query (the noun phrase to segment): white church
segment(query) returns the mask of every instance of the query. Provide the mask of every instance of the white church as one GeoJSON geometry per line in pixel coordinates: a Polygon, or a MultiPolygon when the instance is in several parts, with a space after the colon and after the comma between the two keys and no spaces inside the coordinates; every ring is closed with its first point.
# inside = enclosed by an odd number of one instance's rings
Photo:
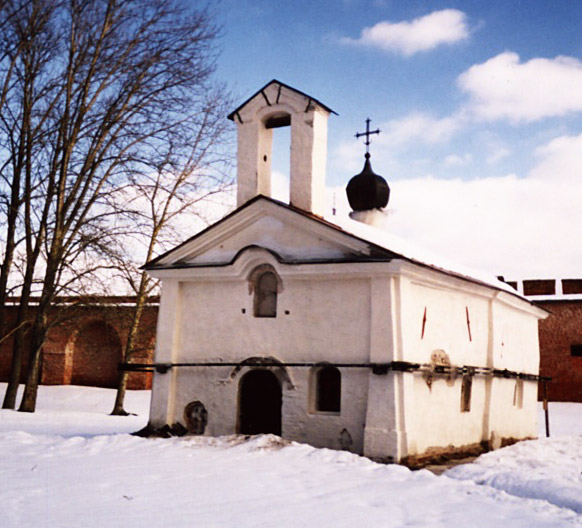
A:
{"type": "Polygon", "coordinates": [[[347,185],[352,218],[324,217],[327,122],[332,110],[314,98],[274,79],[227,116],[238,126],[237,208],[231,214],[145,266],[145,270],[162,282],[149,431],[177,431],[210,436],[269,433],[315,446],[347,450],[379,460],[413,464],[436,456],[493,448],[537,435],[536,403],[539,368],[538,320],[546,315],[502,282],[429,257],[376,226],[389,199],[389,187],[383,178],[373,173],[367,152],[364,170],[347,185]],[[291,127],[290,204],[271,199],[271,159],[273,128],[291,127]]]}

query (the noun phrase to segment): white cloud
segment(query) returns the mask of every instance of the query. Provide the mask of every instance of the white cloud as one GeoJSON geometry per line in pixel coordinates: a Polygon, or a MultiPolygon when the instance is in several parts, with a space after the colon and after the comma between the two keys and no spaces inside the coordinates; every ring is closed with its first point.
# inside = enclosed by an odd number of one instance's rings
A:
{"type": "Polygon", "coordinates": [[[536,149],[536,156],[541,160],[535,168],[530,172],[530,177],[540,180],[570,183],[576,187],[582,187],[580,183],[582,172],[582,135],[577,136],[564,136],[556,138],[546,145],[536,149]]]}
{"type": "MultiPolygon", "coordinates": [[[[328,158],[328,175],[332,171],[345,171],[349,172],[360,171],[363,166],[364,160],[363,156],[365,151],[360,142],[350,139],[352,140],[345,140],[338,144],[328,158]]],[[[375,151],[372,147],[372,152],[374,155],[375,151]]]]}
{"type": "MultiPolygon", "coordinates": [[[[524,179],[513,174],[472,180],[452,179],[443,180],[431,177],[427,177],[389,182],[392,190],[388,211],[388,229],[397,236],[463,264],[514,279],[528,278],[577,277],[582,275],[582,244],[578,244],[582,219],[582,185],[574,185],[582,171],[582,135],[558,137],[537,150],[539,162],[524,179]]],[[[348,207],[342,189],[336,189],[337,214],[347,214],[348,207]]]]}
{"type": "Polygon", "coordinates": [[[386,146],[398,146],[412,142],[421,142],[427,144],[443,143],[448,141],[458,130],[462,124],[462,117],[459,115],[438,119],[423,113],[416,112],[408,115],[402,118],[389,121],[380,127],[381,133],[378,138],[378,142],[386,146]]]}
{"type": "Polygon", "coordinates": [[[521,63],[519,55],[512,52],[504,52],[481,64],[474,65],[458,77],[458,86],[471,97],[470,107],[477,117],[485,120],[507,119],[515,122],[524,121],[532,121],[551,116],[560,116],[572,112],[582,112],[582,61],[574,58],[561,56],[553,59],[537,58],[521,63]]]}
{"type": "Polygon", "coordinates": [[[410,21],[397,22],[383,21],[371,27],[367,27],[363,29],[359,39],[344,38],[343,42],[354,44],[359,44],[378,48],[382,50],[399,53],[405,56],[410,56],[416,53],[430,50],[442,44],[451,44],[468,38],[469,32],[465,13],[455,9],[443,9],[410,21]]]}
{"type": "MultiPolygon", "coordinates": [[[[371,150],[373,167],[382,168],[383,174],[389,174],[398,169],[398,163],[394,161],[398,156],[394,155],[397,149],[401,151],[410,146],[416,147],[425,145],[446,144],[465,124],[465,115],[460,113],[444,118],[436,118],[420,112],[415,112],[402,117],[379,124],[380,134],[373,137],[371,150]]],[[[329,170],[350,171],[360,171],[363,165],[363,140],[357,141],[352,140],[341,141],[334,149],[329,158],[329,170]]],[[[417,156],[412,163],[416,165],[426,165],[429,161],[417,156]]],[[[469,162],[468,157],[464,162],[469,162]]]]}
{"type": "Polygon", "coordinates": [[[451,154],[445,157],[444,162],[445,167],[455,167],[466,166],[472,162],[472,155],[468,153],[461,156],[456,154],[451,154]]]}
{"type": "Polygon", "coordinates": [[[493,165],[506,158],[510,155],[510,151],[507,147],[499,146],[492,151],[487,158],[487,164],[493,165]]]}
{"type": "Polygon", "coordinates": [[[277,171],[272,171],[271,178],[271,196],[276,199],[283,202],[289,203],[290,197],[290,185],[289,174],[285,174],[281,172],[277,171]]]}

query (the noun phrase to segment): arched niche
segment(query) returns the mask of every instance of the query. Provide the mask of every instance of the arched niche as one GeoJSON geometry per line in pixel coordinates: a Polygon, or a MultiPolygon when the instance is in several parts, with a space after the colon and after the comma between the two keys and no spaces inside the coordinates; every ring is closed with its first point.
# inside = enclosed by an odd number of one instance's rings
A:
{"type": "Polygon", "coordinates": [[[341,401],[342,379],[340,370],[335,366],[328,364],[322,364],[313,368],[310,376],[311,380],[310,401],[311,412],[322,413],[330,413],[339,414],[341,411],[341,401]]]}
{"type": "Polygon", "coordinates": [[[261,264],[253,269],[248,276],[249,294],[253,294],[253,315],[256,317],[269,317],[273,318],[277,316],[277,305],[279,293],[283,291],[283,282],[274,267],[269,264],[261,264]]]}
{"type": "Polygon", "coordinates": [[[71,384],[115,388],[117,384],[119,373],[118,367],[122,359],[122,344],[118,333],[113,326],[101,319],[93,319],[82,325],[77,332],[73,342],[71,384]]]}

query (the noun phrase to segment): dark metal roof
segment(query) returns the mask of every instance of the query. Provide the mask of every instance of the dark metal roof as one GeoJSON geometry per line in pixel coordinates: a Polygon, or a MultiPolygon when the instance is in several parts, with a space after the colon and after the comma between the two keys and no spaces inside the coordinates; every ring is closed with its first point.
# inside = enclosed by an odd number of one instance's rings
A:
{"type": "Polygon", "coordinates": [[[258,95],[262,93],[266,88],[272,84],[276,84],[303,96],[307,98],[313,102],[317,104],[329,112],[338,115],[338,114],[326,105],[321,102],[317,99],[288,85],[277,80],[273,79],[256,92],[235,109],[227,116],[229,119],[234,121],[234,118],[238,111],[242,108],[249,102],[258,95]]]}
{"type": "Polygon", "coordinates": [[[363,170],[349,181],[346,190],[349,204],[354,211],[365,211],[375,209],[384,209],[388,203],[390,194],[390,189],[385,179],[381,176],[374,173],[371,167],[370,160],[370,154],[366,151],[365,158],[365,162],[363,170]]]}

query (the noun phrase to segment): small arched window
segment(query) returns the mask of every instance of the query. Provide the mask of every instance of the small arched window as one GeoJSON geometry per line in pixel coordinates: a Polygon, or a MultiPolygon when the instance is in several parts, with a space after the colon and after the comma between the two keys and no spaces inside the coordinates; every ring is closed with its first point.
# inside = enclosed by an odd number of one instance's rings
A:
{"type": "Polygon", "coordinates": [[[257,279],[255,287],[254,308],[254,315],[257,317],[276,317],[277,311],[277,291],[278,287],[276,275],[270,271],[264,271],[257,279]]]}
{"type": "Polygon", "coordinates": [[[336,367],[330,366],[325,366],[318,369],[316,373],[315,404],[316,411],[325,412],[335,412],[339,413],[341,409],[341,373],[336,367]]]}

